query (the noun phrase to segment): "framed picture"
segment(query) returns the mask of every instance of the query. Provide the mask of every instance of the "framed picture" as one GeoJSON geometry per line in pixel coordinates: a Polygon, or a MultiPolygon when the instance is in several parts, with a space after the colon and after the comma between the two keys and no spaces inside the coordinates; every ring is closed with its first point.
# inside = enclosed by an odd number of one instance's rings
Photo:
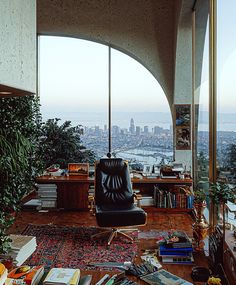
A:
{"type": "Polygon", "coordinates": [[[191,147],[191,135],[190,128],[186,128],[188,127],[184,128],[177,128],[176,131],[176,149],[183,150],[190,149],[191,147]]]}
{"type": "Polygon", "coordinates": [[[152,173],[152,165],[146,164],[144,164],[143,169],[143,175],[147,175],[151,173],[152,173]]]}
{"type": "Polygon", "coordinates": [[[175,105],[175,123],[177,127],[180,126],[186,126],[190,127],[191,125],[191,105],[189,104],[178,104],[180,105],[175,105]]]}
{"type": "Polygon", "coordinates": [[[68,174],[71,175],[79,175],[88,176],[89,174],[89,164],[87,163],[69,163],[68,166],[68,174]]]}
{"type": "Polygon", "coordinates": [[[179,150],[187,150],[191,149],[191,105],[189,104],[178,104],[176,105],[175,106],[175,137],[176,149],[179,150]]]}

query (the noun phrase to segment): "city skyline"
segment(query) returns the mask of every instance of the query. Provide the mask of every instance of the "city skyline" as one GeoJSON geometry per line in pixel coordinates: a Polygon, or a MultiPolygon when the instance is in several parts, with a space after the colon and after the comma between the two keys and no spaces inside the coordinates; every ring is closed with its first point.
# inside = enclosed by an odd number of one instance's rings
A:
{"type": "MultiPolygon", "coordinates": [[[[137,125],[143,127],[147,125],[151,128],[157,125],[165,129],[171,129],[173,124],[170,112],[113,112],[112,117],[112,125],[117,125],[122,128],[124,128],[128,126],[131,117],[133,117],[137,125]]],[[[60,113],[57,109],[51,112],[46,108],[42,109],[43,120],[45,121],[48,119],[57,118],[61,119],[61,122],[68,120],[72,122],[72,125],[80,125],[89,127],[93,127],[98,126],[102,128],[106,123],[108,126],[108,116],[107,112],[95,112],[91,113],[83,112],[67,112],[65,111],[60,113]]],[[[218,131],[236,131],[236,115],[232,113],[218,113],[218,131]]],[[[198,131],[208,131],[209,129],[208,119],[209,113],[205,111],[200,111],[199,120],[199,124],[198,131]]]]}

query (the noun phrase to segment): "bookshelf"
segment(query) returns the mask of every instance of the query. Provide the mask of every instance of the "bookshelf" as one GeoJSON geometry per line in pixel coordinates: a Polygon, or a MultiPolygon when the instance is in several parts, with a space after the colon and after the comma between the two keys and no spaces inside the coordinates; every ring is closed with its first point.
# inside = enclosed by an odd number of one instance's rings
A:
{"type": "Polygon", "coordinates": [[[133,189],[139,189],[141,195],[145,196],[146,195],[150,195],[154,198],[154,202],[155,206],[151,206],[153,211],[164,212],[191,212],[192,210],[191,203],[188,199],[186,195],[182,193],[180,189],[187,186],[192,187],[192,179],[167,178],[144,178],[140,179],[136,178],[132,178],[133,189]],[[156,194],[155,189],[161,189],[163,195],[166,195],[166,201],[160,204],[160,198],[158,203],[156,194]]]}

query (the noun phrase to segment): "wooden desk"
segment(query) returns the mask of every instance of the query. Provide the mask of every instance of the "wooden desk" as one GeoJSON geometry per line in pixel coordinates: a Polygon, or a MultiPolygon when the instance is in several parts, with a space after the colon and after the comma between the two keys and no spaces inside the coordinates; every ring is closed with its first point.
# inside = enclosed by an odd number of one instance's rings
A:
{"type": "Polygon", "coordinates": [[[41,184],[57,184],[57,207],[62,208],[68,210],[88,210],[88,195],[89,185],[94,183],[94,180],[86,176],[41,176],[36,179],[36,183],[41,184]]]}
{"type": "Polygon", "coordinates": [[[192,179],[188,179],[170,178],[149,178],[143,177],[142,179],[136,178],[131,178],[133,185],[154,184],[160,184],[165,185],[163,184],[174,185],[187,185],[191,186],[193,182],[192,179]]]}
{"type": "MultiPolygon", "coordinates": [[[[89,186],[94,184],[94,178],[90,178],[86,176],[42,176],[35,179],[38,184],[57,184],[57,208],[63,208],[69,210],[88,210],[88,194],[89,186]]],[[[166,187],[170,187],[170,185],[179,185],[177,186],[186,185],[192,185],[192,179],[186,179],[164,178],[144,178],[140,179],[136,178],[132,178],[133,189],[140,189],[141,194],[148,193],[153,195],[153,189],[154,185],[161,185],[166,187]]]]}

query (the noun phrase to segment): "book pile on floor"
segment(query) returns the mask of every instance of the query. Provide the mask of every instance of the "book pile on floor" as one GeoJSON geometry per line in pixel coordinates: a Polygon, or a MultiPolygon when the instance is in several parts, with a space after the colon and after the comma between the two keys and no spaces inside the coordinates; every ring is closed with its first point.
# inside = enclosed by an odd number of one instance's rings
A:
{"type": "Polygon", "coordinates": [[[40,281],[44,273],[44,268],[42,265],[38,266],[33,266],[23,265],[18,267],[17,267],[8,273],[5,283],[5,285],[26,285],[24,284],[31,285],[37,285],[40,281]]]}
{"type": "Polygon", "coordinates": [[[12,234],[8,237],[12,240],[11,244],[11,248],[9,252],[9,254],[13,259],[13,263],[17,266],[18,266],[22,265],[27,258],[35,251],[37,246],[36,241],[36,237],[32,236],[20,235],[16,235],[12,234]]]}
{"type": "Polygon", "coordinates": [[[4,264],[0,263],[0,285],[3,285],[5,282],[7,277],[8,271],[5,266],[4,264]]]}
{"type": "Polygon", "coordinates": [[[57,206],[57,188],[56,184],[37,184],[38,192],[38,196],[40,197],[41,201],[41,207],[44,209],[56,208],[57,206]]]}
{"type": "Polygon", "coordinates": [[[184,231],[174,231],[169,234],[169,236],[159,243],[159,255],[162,259],[162,263],[167,264],[192,264],[194,260],[193,258],[192,251],[193,253],[192,243],[190,239],[184,231]]]}

